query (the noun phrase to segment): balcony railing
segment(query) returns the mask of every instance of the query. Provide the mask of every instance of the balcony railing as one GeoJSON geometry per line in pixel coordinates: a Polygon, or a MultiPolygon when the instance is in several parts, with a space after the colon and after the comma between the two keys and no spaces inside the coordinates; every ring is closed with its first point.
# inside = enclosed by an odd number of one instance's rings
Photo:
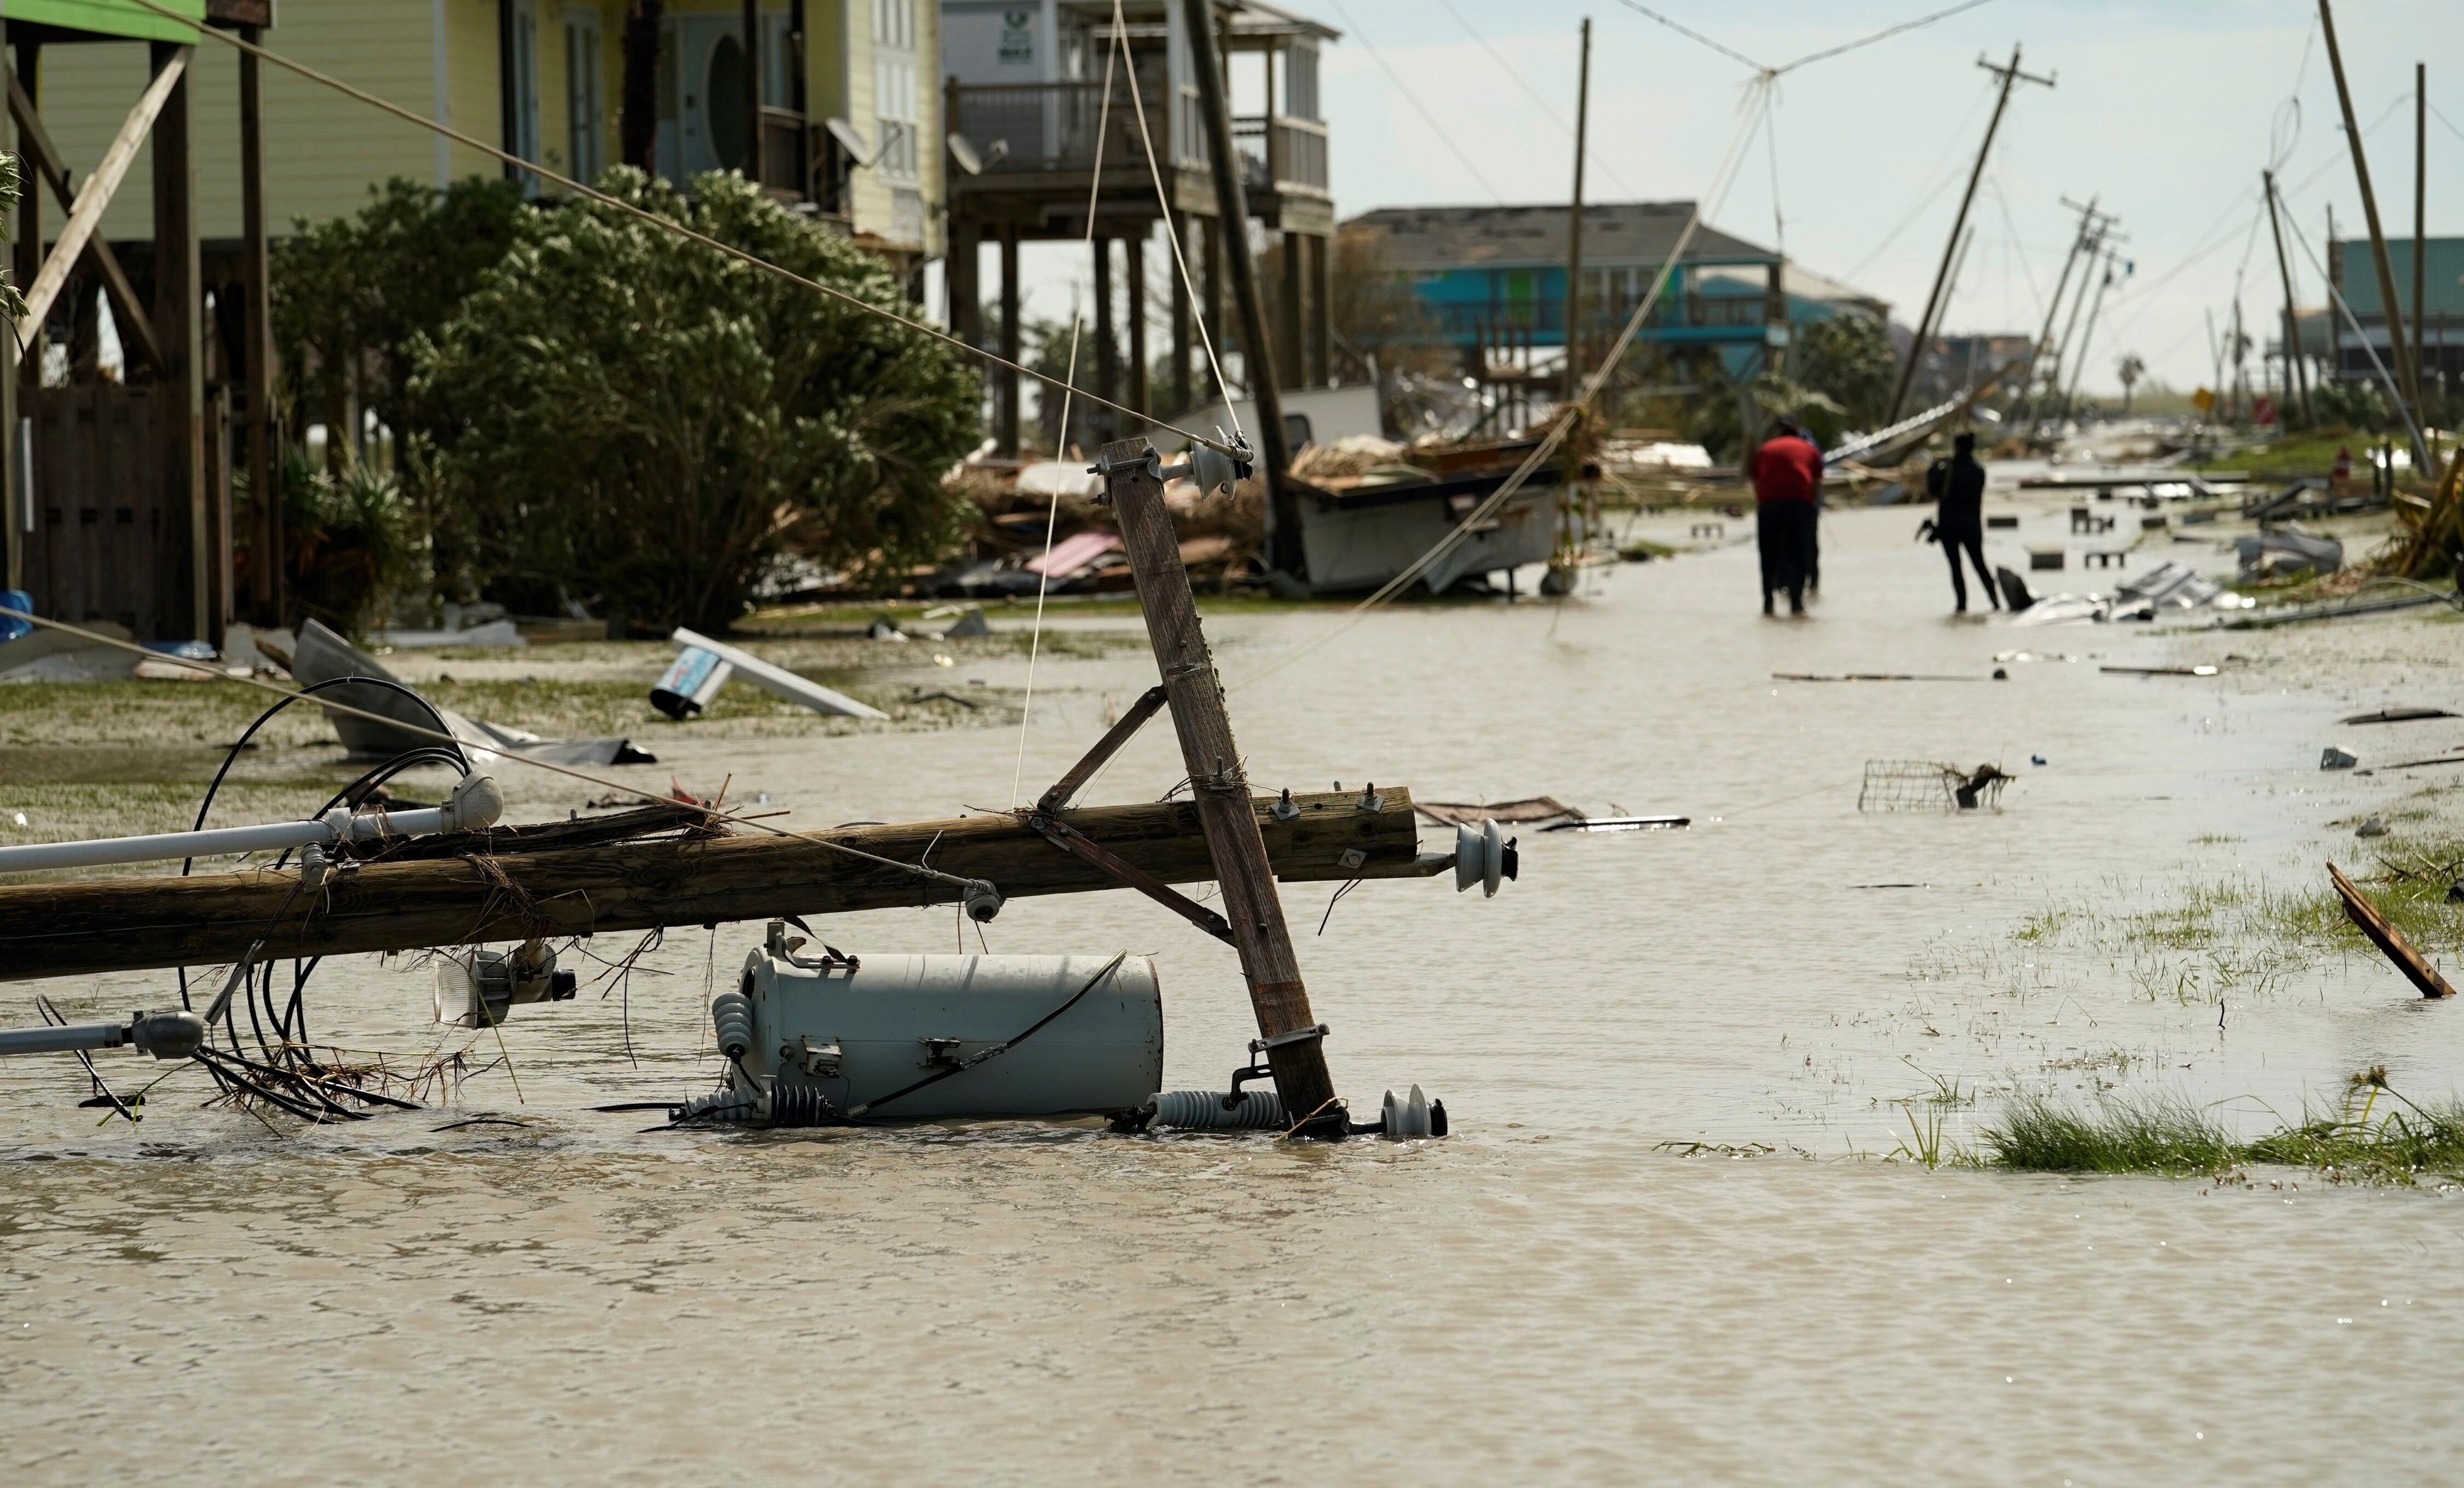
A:
{"type": "Polygon", "coordinates": [[[1321,122],[1278,116],[1237,116],[1232,122],[1235,147],[1243,158],[1245,189],[1327,196],[1330,189],[1326,125],[1321,122]]]}
{"type": "MultiPolygon", "coordinates": [[[[1485,328],[1496,331],[1531,331],[1554,340],[1563,334],[1566,309],[1561,300],[1500,300],[1484,302],[1446,301],[1429,306],[1446,335],[1460,337],[1478,335],[1485,328]]],[[[1682,296],[1661,300],[1644,324],[1655,329],[1760,327],[1767,323],[1767,300],[1754,296],[1682,296]]],[[[1597,334],[1613,339],[1631,313],[1631,305],[1608,311],[1594,304],[1585,307],[1586,339],[1597,334]]]]}
{"type": "MultiPolygon", "coordinates": [[[[1144,168],[1145,154],[1126,86],[1116,84],[1106,140],[1096,138],[1104,115],[1102,83],[1063,82],[1036,84],[961,85],[954,90],[954,128],[986,157],[985,174],[1087,170],[1100,165],[1105,168],[1144,168]],[[1007,146],[995,160],[995,144],[1007,146]]],[[[1159,152],[1166,149],[1166,125],[1161,106],[1150,106],[1147,126],[1159,152]]]]}

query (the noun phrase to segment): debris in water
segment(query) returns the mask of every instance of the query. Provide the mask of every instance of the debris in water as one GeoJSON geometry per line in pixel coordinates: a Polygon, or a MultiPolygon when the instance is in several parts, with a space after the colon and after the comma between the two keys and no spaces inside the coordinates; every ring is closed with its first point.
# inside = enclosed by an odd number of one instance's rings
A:
{"type": "MultiPolygon", "coordinates": [[[[844,716],[879,721],[888,717],[879,710],[739,650],[680,627],[671,633],[670,642],[680,650],[701,650],[730,664],[735,674],[780,698],[827,715],[844,716]]],[[[878,638],[881,627],[888,625],[891,633],[902,640],[907,638],[887,621],[876,621],[872,633],[878,638]]]]}
{"type": "Polygon", "coordinates": [[[2458,717],[2453,713],[2445,709],[2422,706],[2390,706],[2376,711],[2349,716],[2340,721],[2342,724],[2352,725],[2419,721],[2458,717]]]}
{"type": "Polygon", "coordinates": [[[2101,665],[2100,671],[2107,674],[2144,676],[2175,676],[2204,677],[2218,676],[2219,668],[2214,665],[2178,666],[2151,666],[2101,665]]]}
{"type": "Polygon", "coordinates": [[[2455,996],[2455,990],[2400,932],[2362,896],[2356,885],[2331,861],[2327,871],[2350,921],[2400,968],[2427,999],[2442,999],[2455,996]]]}
{"type": "Polygon", "coordinates": [[[1990,762],[1969,771],[1951,765],[1917,760],[1868,760],[1857,808],[1861,811],[1943,811],[1997,809],[2002,788],[2012,778],[1990,762]]]}
{"type": "Polygon", "coordinates": [[[1990,678],[1971,676],[1928,674],[1846,674],[1829,675],[1772,672],[1772,679],[1807,682],[1907,681],[1933,681],[1965,682],[1989,679],[2008,679],[2004,674],[1998,671],[1990,678]]]}
{"type": "Polygon", "coordinates": [[[2321,770],[2350,769],[2358,764],[2357,756],[2333,746],[2327,746],[2322,751],[2320,766],[2321,770]]]}
{"type": "MultiPolygon", "coordinates": [[[[291,670],[303,688],[341,682],[319,694],[328,700],[421,729],[449,732],[480,762],[503,753],[565,766],[656,763],[654,757],[622,738],[569,742],[549,741],[520,729],[489,723],[432,704],[356,646],[313,618],[300,630],[291,670]]],[[[337,735],[354,757],[387,758],[435,744],[429,736],[359,716],[327,710],[337,735]]]]}
{"type": "Polygon", "coordinates": [[[1483,820],[1494,820],[1503,825],[1529,825],[1551,831],[1551,824],[1575,824],[1589,820],[1583,812],[1551,797],[1543,796],[1485,804],[1437,802],[1415,802],[1416,811],[1436,826],[1478,826],[1483,820]]]}
{"type": "Polygon", "coordinates": [[[1550,833],[1568,832],[1603,833],[1683,829],[1690,826],[1690,817],[1680,815],[1645,815],[1578,819],[1544,826],[1540,830],[1550,833]]]}
{"type": "Polygon", "coordinates": [[[2389,830],[2382,818],[2373,814],[2356,829],[2355,835],[2361,838],[2372,838],[2387,835],[2389,830]]]}

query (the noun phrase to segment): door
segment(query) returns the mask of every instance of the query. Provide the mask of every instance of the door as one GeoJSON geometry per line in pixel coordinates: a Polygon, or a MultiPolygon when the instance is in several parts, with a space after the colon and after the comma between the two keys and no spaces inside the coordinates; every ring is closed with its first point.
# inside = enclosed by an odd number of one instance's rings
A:
{"type": "Polygon", "coordinates": [[[750,121],[746,105],[747,59],[737,16],[684,16],[672,25],[665,51],[675,66],[675,108],[672,123],[663,122],[660,162],[663,171],[681,186],[692,176],[714,170],[740,169],[744,164],[750,121]]]}

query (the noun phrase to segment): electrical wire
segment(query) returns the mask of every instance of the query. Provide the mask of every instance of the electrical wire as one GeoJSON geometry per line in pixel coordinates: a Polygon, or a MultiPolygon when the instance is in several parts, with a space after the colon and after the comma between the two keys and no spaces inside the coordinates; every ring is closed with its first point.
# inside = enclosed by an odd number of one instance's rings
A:
{"type": "MultiPolygon", "coordinates": [[[[1439,0],[1440,4],[1463,31],[1551,121],[1571,140],[1576,136],[1574,127],[1463,14],[1450,0],[1439,0]]],[[[1640,194],[1617,172],[1612,162],[1604,158],[1586,158],[1585,167],[1597,169],[1618,191],[1630,196],[1640,194]]]]}
{"type": "MultiPolygon", "coordinates": [[[[847,292],[806,278],[668,217],[570,178],[503,148],[383,99],[324,73],[149,0],[122,0],[252,56],[471,148],[545,182],[711,249],[752,267],[840,301],[855,309],[891,322],[998,367],[1022,374],[1050,386],[1060,386],[1049,375],[1006,359],[940,329],[888,309],[847,292]]],[[[1223,444],[1083,389],[1070,389],[1077,397],[1238,458],[1239,453],[1223,444]]]]}
{"type": "Polygon", "coordinates": [[[1387,59],[1345,8],[1341,0],[1328,0],[1331,7],[1414,110],[1472,177],[1497,205],[1505,205],[1505,198],[1479,169],[1387,59]]]}
{"type": "MultiPolygon", "coordinates": [[[[1342,615],[1333,626],[1237,679],[1243,685],[1264,680],[1346,634],[1364,620],[1370,611],[1397,596],[1523,487],[1533,472],[1555,453],[1577,418],[1598,393],[1651,315],[1706,214],[1704,200],[1699,200],[1653,281],[1601,363],[1588,375],[1575,400],[1554,420],[1549,432],[1503,484],[1411,564],[1342,615]]],[[[1709,195],[1714,211],[1733,185],[1736,170],[1760,121],[1761,93],[1771,84],[1768,75],[1755,78],[1740,109],[1741,121],[1713,176],[1709,195]]]]}
{"type": "MultiPolygon", "coordinates": [[[[973,886],[973,881],[915,863],[908,863],[845,843],[691,803],[679,803],[672,797],[576,768],[518,753],[485,750],[499,759],[607,788],[657,805],[694,805],[711,822],[750,828],[775,836],[799,840],[963,890],[973,886]]],[[[254,677],[234,677],[215,663],[155,653],[143,647],[26,611],[0,605],[0,613],[157,661],[185,666],[214,678],[257,688],[279,697],[297,696],[294,692],[254,677]]],[[[329,700],[319,700],[325,710],[380,723],[398,731],[460,747],[463,742],[449,734],[329,700]]]]}
{"type": "MultiPolygon", "coordinates": [[[[1046,534],[1039,578],[1029,660],[1014,769],[1012,807],[1017,807],[1030,721],[1041,632],[1050,576],[1048,570],[1056,528],[1060,489],[1056,482],[1048,503],[1046,534]]],[[[1108,51],[1096,138],[1096,155],[1099,167],[1109,142],[1109,121],[1117,61],[1127,41],[1120,33],[1117,0],[1115,32],[1119,46],[1108,51]]],[[[1083,314],[1073,305],[1070,343],[1057,441],[1065,454],[1069,440],[1071,402],[1068,388],[1074,385],[1084,322],[1083,314]]],[[[1085,246],[1091,249],[1096,230],[1096,212],[1103,172],[1100,167],[1089,172],[1085,246]]],[[[1108,303],[1099,310],[1099,321],[1109,326],[1111,309],[1108,303]]],[[[1103,252],[1109,256],[1109,241],[1103,252]]]]}
{"type": "Polygon", "coordinates": [[[1759,74],[1774,78],[1812,64],[1837,56],[1988,4],[1991,0],[1964,0],[1961,4],[1886,28],[1843,44],[1812,53],[1775,67],[1765,64],[1634,0],[1618,0],[1619,4],[1722,55],[1754,69],[1759,74]]]}

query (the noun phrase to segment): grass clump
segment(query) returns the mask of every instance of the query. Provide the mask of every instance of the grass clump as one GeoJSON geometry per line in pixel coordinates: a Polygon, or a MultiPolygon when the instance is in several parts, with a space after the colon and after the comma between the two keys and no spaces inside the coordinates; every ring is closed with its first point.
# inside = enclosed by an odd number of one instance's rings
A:
{"type": "Polygon", "coordinates": [[[2426,1175],[2464,1181],[2464,1099],[2421,1105],[2390,1088],[2383,1066],[2349,1077],[2343,1104],[2333,1115],[2308,1115],[2301,1122],[2253,1141],[2238,1142],[2205,1111],[2172,1096],[2101,1101],[2092,1113],[2065,1107],[2041,1097],[2023,1097],[2006,1105],[1999,1120],[1981,1130],[1980,1165],[2011,1171],[2213,1175],[2252,1164],[2317,1168],[2335,1181],[2412,1185],[2426,1175]]]}
{"type": "Polygon", "coordinates": [[[2173,1097],[2147,1097],[2101,1101],[2092,1114],[2061,1106],[2043,1097],[2028,1096],[2008,1102],[1999,1120],[1980,1132],[1987,1166],[2021,1171],[2183,1174],[2217,1172],[2234,1164],[2237,1150],[2231,1137],[2201,1110],[2173,1097]]]}

